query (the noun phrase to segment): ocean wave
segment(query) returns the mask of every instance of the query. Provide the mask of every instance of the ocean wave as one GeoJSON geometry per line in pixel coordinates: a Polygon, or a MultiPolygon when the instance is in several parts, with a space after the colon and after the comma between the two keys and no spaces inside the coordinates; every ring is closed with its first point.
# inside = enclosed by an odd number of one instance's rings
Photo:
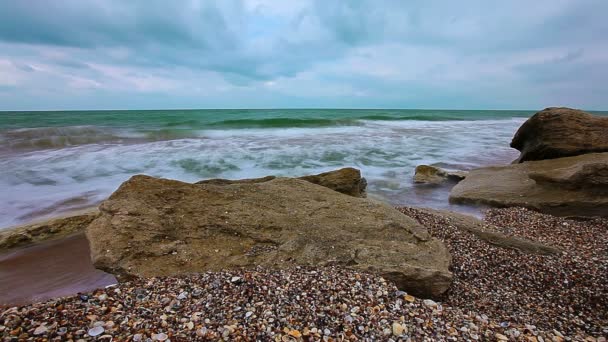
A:
{"type": "Polygon", "coordinates": [[[303,119],[293,118],[266,118],[264,119],[236,119],[219,121],[206,125],[206,127],[213,128],[227,128],[231,129],[248,128],[311,128],[337,126],[356,126],[362,124],[356,119],[344,118],[336,119],[314,118],[303,119]]]}
{"type": "Polygon", "coordinates": [[[359,117],[357,118],[361,120],[378,121],[425,121],[460,121],[467,120],[467,118],[457,117],[452,116],[422,115],[396,116],[384,115],[368,115],[359,117]]]}
{"type": "Polygon", "coordinates": [[[4,148],[13,149],[44,149],[61,148],[80,145],[98,143],[117,143],[122,142],[125,138],[109,130],[100,127],[88,126],[69,126],[65,127],[49,127],[25,128],[5,131],[0,133],[0,143],[4,148]]]}

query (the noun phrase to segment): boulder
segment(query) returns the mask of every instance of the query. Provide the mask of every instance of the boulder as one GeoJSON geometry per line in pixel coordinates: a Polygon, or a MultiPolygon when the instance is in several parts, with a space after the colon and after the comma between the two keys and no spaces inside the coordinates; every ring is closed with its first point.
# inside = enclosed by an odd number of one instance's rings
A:
{"type": "Polygon", "coordinates": [[[514,162],[522,162],[532,160],[541,160],[580,155],[589,153],[608,152],[608,117],[596,116],[577,109],[551,107],[543,110],[535,114],[520,127],[513,138],[510,146],[520,151],[522,155],[514,162]]]}
{"type": "Polygon", "coordinates": [[[299,265],[322,266],[336,265],[379,274],[395,282],[398,287],[415,295],[426,297],[437,297],[449,287],[453,275],[448,270],[451,258],[442,242],[431,237],[424,227],[385,203],[345,195],[301,179],[277,178],[262,182],[246,182],[219,185],[211,183],[193,184],[139,175],[133,177],[121,185],[100,207],[100,215],[85,230],[90,243],[92,259],[96,267],[124,279],[136,276],[160,276],[235,268],[260,266],[274,268],[284,268],[299,265]]]}
{"type": "Polygon", "coordinates": [[[466,178],[452,189],[450,196],[450,203],[477,203],[500,207],[520,206],[559,216],[608,216],[608,188],[607,183],[608,153],[593,153],[578,156],[538,161],[530,161],[518,164],[481,168],[470,171],[466,178]]]}
{"type": "Polygon", "coordinates": [[[466,171],[449,171],[442,169],[438,167],[427,165],[420,165],[415,168],[414,183],[439,184],[449,180],[456,182],[460,181],[466,177],[466,171]]]}
{"type": "MultiPolygon", "coordinates": [[[[350,196],[359,197],[366,197],[366,190],[367,182],[365,178],[361,177],[361,174],[359,170],[352,168],[343,168],[341,169],[327,172],[315,175],[304,176],[298,178],[312,183],[317,184],[350,196]]],[[[267,182],[276,178],[275,176],[265,176],[267,177],[248,179],[233,180],[221,179],[210,179],[197,182],[196,184],[206,184],[225,185],[236,184],[259,183],[267,182]]]]}

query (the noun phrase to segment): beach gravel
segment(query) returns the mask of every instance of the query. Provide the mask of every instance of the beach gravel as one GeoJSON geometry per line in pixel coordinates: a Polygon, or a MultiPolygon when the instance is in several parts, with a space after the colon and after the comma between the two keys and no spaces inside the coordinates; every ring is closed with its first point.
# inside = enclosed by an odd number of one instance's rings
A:
{"type": "Polygon", "coordinates": [[[0,335],[4,341],[92,340],[109,341],[188,341],[192,340],[269,341],[376,341],[440,341],[444,340],[495,341],[605,341],[608,334],[606,269],[608,224],[605,220],[578,221],[538,214],[524,209],[489,210],[486,221],[504,229],[503,233],[544,241],[564,249],[564,253],[556,256],[533,255],[493,246],[453,227],[445,218],[409,208],[399,209],[424,224],[432,234],[445,242],[453,256],[454,285],[443,298],[416,298],[398,289],[391,283],[376,275],[334,267],[291,267],[283,270],[257,269],[211,272],[174,277],[141,278],[92,292],[30,305],[2,309],[0,313],[0,335]]]}

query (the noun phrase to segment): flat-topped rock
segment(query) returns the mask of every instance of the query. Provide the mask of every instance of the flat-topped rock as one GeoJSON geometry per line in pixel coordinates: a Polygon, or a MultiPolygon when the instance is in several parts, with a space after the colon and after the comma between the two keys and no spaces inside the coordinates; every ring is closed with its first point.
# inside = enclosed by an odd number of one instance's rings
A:
{"type": "Polygon", "coordinates": [[[608,216],[608,153],[592,153],[578,156],[538,161],[530,161],[518,164],[481,168],[470,171],[465,179],[456,185],[452,190],[450,196],[450,203],[478,203],[501,207],[520,206],[559,216],[608,216]]]}
{"type": "Polygon", "coordinates": [[[522,153],[516,162],[521,162],[533,160],[541,160],[580,155],[589,153],[608,152],[608,117],[596,116],[577,109],[552,107],[544,109],[531,117],[518,129],[510,145],[522,153]]]}
{"type": "MultiPolygon", "coordinates": [[[[366,197],[366,191],[367,183],[366,179],[361,176],[360,170],[348,167],[319,174],[300,177],[298,179],[304,180],[314,184],[320,185],[344,194],[356,197],[366,197]]],[[[225,185],[236,184],[259,183],[266,182],[278,178],[275,176],[266,176],[266,177],[247,179],[232,180],[224,179],[210,179],[197,182],[196,184],[206,184],[225,185]]]]}
{"type": "Polygon", "coordinates": [[[453,277],[448,270],[450,256],[442,242],[431,237],[424,227],[385,203],[346,195],[300,179],[278,178],[267,181],[216,185],[212,183],[194,184],[145,176],[135,176],[121,185],[100,207],[100,216],[91,223],[86,231],[91,247],[92,259],[96,267],[122,278],[137,276],[162,276],[234,268],[262,266],[280,268],[296,265],[337,265],[380,274],[412,294],[425,297],[434,297],[446,291],[453,277]]]}

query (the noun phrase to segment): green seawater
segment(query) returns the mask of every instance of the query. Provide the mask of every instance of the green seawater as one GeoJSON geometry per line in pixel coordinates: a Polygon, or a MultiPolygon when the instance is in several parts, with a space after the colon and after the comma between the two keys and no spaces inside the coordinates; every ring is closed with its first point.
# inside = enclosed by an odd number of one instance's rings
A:
{"type": "Polygon", "coordinates": [[[21,112],[0,112],[0,129],[9,129],[43,127],[87,126],[124,127],[136,127],[144,129],[182,128],[197,129],[278,128],[301,127],[319,127],[349,125],[356,125],[361,120],[376,120],[380,121],[405,120],[439,121],[462,120],[483,120],[530,116],[534,111],[467,110],[419,110],[397,109],[393,110],[367,109],[205,109],[203,110],[145,110],[67,111],[21,112]]]}
{"type": "Polygon", "coordinates": [[[260,109],[222,110],[195,110],[0,112],[0,228],[58,214],[65,211],[96,205],[112,193],[120,184],[136,173],[191,182],[209,178],[251,178],[269,175],[298,176],[323,172],[349,166],[359,168],[368,181],[368,195],[394,204],[456,209],[447,202],[448,187],[431,187],[417,186],[412,183],[413,170],[419,164],[431,164],[450,169],[465,170],[485,165],[510,163],[519,153],[508,146],[518,127],[535,111],[458,110],[326,109],[260,109]]]}

